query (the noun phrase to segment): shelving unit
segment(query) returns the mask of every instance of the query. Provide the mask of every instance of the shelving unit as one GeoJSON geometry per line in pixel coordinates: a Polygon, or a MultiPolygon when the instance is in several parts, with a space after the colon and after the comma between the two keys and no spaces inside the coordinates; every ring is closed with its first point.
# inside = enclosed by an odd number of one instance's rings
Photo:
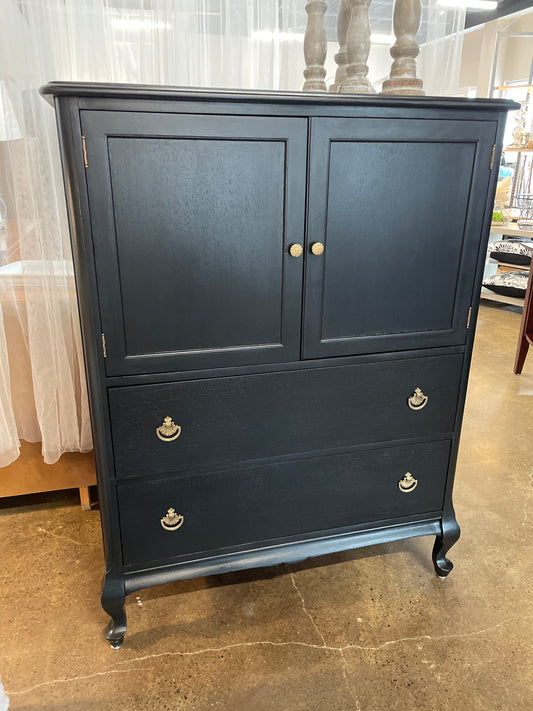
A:
{"type": "Polygon", "coordinates": [[[523,308],[524,303],[524,299],[510,296],[506,296],[494,293],[482,287],[481,298],[492,301],[516,306],[523,308]]]}
{"type": "MultiPolygon", "coordinates": [[[[513,137],[503,149],[507,159],[512,163],[514,157],[514,172],[512,176],[510,193],[506,206],[508,218],[518,216],[520,206],[515,195],[522,193],[533,193],[533,168],[531,134],[529,143],[516,147],[511,147],[516,142],[520,141],[514,130],[522,123],[517,121],[513,129],[513,137]]],[[[520,374],[527,351],[533,342],[533,276],[533,264],[529,267],[515,267],[516,270],[529,271],[528,287],[524,299],[500,295],[482,287],[481,298],[487,300],[520,307],[523,311],[521,328],[514,371],[520,374]]],[[[528,81],[521,84],[506,83],[503,76],[496,82],[498,68],[501,64],[501,50],[505,42],[514,40],[533,39],[533,32],[499,32],[497,36],[490,81],[491,93],[493,97],[510,98],[509,92],[524,91],[520,97],[513,94],[512,98],[521,101],[530,101],[533,93],[533,65],[530,69],[528,81]]],[[[491,228],[485,268],[485,277],[500,266],[508,268],[513,266],[490,258],[490,243],[499,240],[503,235],[526,240],[533,240],[533,229],[521,229],[516,223],[510,222],[506,224],[493,224],[491,228]]]]}
{"type": "MultiPolygon", "coordinates": [[[[489,257],[490,249],[490,244],[496,240],[490,238],[493,236],[509,235],[510,236],[533,240],[533,230],[520,229],[516,223],[508,223],[499,225],[495,224],[491,226],[488,249],[487,252],[486,266],[491,265],[501,266],[519,271],[529,271],[531,275],[531,267],[522,266],[516,266],[494,260],[489,257]]],[[[523,307],[525,299],[497,294],[483,287],[481,293],[481,298],[495,302],[516,306],[523,307]]]]}
{"type": "Polygon", "coordinates": [[[529,239],[533,239],[533,229],[528,230],[519,228],[516,223],[504,223],[506,224],[499,225],[493,224],[491,227],[490,234],[501,235],[511,235],[511,236],[529,239]]]}
{"type": "Polygon", "coordinates": [[[503,153],[516,155],[514,172],[509,201],[510,207],[518,207],[516,200],[518,194],[530,194],[532,191],[532,184],[533,176],[532,174],[533,162],[530,157],[533,152],[533,148],[526,147],[520,148],[505,148],[503,153]]]}

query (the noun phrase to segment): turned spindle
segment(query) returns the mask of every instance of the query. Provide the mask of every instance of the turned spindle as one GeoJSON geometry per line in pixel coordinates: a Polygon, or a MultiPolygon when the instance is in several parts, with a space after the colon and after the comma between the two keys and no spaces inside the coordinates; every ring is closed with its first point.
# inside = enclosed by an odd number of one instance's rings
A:
{"type": "Polygon", "coordinates": [[[305,80],[303,87],[303,91],[327,91],[325,80],[326,72],[324,65],[326,59],[327,47],[326,35],[324,23],[324,15],[327,8],[327,4],[321,0],[310,0],[306,5],[305,9],[308,15],[305,35],[304,40],[304,56],[306,64],[306,68],[303,73],[305,80]]]}
{"type": "Polygon", "coordinates": [[[369,8],[371,0],[350,0],[351,14],[347,35],[346,46],[348,65],[346,70],[347,76],[340,86],[340,93],[376,94],[376,93],[368,79],[368,67],[366,63],[368,59],[371,44],[370,33],[369,8]]]}
{"type": "Polygon", "coordinates": [[[351,13],[351,5],[349,0],[341,0],[337,20],[337,37],[339,45],[339,52],[334,57],[337,67],[334,83],[329,88],[329,92],[338,92],[342,83],[347,77],[346,71],[348,62],[346,50],[346,42],[351,13]]]}
{"type": "Polygon", "coordinates": [[[416,77],[416,59],[420,50],[415,38],[420,25],[421,13],[421,0],[395,0],[393,19],[393,24],[396,43],[390,48],[390,53],[394,60],[391,69],[390,78],[383,83],[382,94],[424,95],[422,80],[416,77]]]}

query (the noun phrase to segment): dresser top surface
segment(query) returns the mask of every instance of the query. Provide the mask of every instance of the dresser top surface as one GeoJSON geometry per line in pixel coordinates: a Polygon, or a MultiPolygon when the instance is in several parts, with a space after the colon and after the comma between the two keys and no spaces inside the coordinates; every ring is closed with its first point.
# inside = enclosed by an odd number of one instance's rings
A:
{"type": "Polygon", "coordinates": [[[56,81],[49,83],[40,88],[40,92],[52,105],[55,97],[65,97],[152,100],[169,100],[224,101],[312,105],[347,106],[367,106],[465,109],[512,111],[518,109],[519,105],[513,101],[501,99],[483,99],[425,96],[358,95],[323,92],[298,92],[226,89],[217,89],[155,85],[56,81]]]}

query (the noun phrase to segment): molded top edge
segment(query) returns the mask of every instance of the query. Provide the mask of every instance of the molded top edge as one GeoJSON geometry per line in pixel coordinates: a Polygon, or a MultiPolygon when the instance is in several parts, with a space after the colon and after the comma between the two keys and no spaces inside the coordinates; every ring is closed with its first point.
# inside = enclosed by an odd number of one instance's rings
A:
{"type": "Polygon", "coordinates": [[[162,100],[197,100],[201,101],[220,100],[278,103],[361,106],[373,105],[386,107],[451,108],[466,108],[513,111],[519,108],[519,104],[506,99],[484,99],[426,96],[357,95],[322,92],[298,92],[180,87],[157,85],[54,81],[41,87],[40,92],[52,105],[54,97],[62,96],[102,98],[120,98],[162,100]]]}

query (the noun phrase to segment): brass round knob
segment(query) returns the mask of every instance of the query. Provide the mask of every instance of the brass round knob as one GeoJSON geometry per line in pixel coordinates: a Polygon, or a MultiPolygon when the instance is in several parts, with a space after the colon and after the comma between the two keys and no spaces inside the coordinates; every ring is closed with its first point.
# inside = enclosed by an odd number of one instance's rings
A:
{"type": "Polygon", "coordinates": [[[295,258],[300,257],[303,253],[303,248],[301,244],[295,243],[290,246],[289,251],[290,255],[295,258]]]}
{"type": "Polygon", "coordinates": [[[319,256],[323,254],[325,248],[323,243],[319,242],[314,242],[311,247],[311,251],[314,255],[319,256]]]}

